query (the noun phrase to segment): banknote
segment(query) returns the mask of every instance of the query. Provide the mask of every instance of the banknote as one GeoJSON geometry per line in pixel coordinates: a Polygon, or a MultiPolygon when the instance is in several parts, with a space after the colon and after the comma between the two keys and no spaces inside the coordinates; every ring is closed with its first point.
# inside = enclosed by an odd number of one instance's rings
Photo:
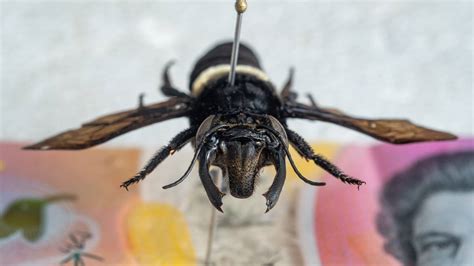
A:
{"type": "Polygon", "coordinates": [[[301,181],[289,167],[286,182],[278,204],[270,212],[265,214],[265,199],[262,195],[272,182],[275,172],[272,168],[265,169],[260,176],[253,196],[247,199],[236,199],[228,195],[224,197],[223,213],[216,213],[210,204],[195,168],[183,183],[173,189],[163,190],[163,186],[173,181],[184,173],[193,154],[192,148],[187,147],[164,162],[144,180],[126,191],[119,187],[122,181],[134,175],[139,169],[156,151],[150,148],[140,149],[95,148],[78,152],[55,151],[47,152],[22,151],[20,143],[0,143],[0,265],[74,265],[80,261],[87,265],[190,265],[303,265],[401,265],[400,260],[387,249],[385,236],[379,232],[376,220],[382,208],[380,202],[381,192],[394,175],[422,159],[435,155],[474,149],[472,138],[458,141],[399,146],[389,145],[349,145],[317,142],[312,144],[313,149],[353,176],[363,179],[368,183],[359,188],[342,183],[291,151],[301,173],[312,180],[325,181],[327,186],[315,188],[301,181]],[[215,231],[211,237],[213,219],[215,231]]]}
{"type": "Polygon", "coordinates": [[[55,151],[51,152],[35,152],[21,150],[21,143],[0,143],[0,265],[58,265],[62,262],[76,265],[80,259],[87,265],[130,264],[134,261],[128,251],[125,217],[138,200],[138,192],[123,193],[118,187],[123,178],[133,175],[139,166],[139,151],[135,149],[94,149],[78,152],[55,151]]]}
{"type": "MultiPolygon", "coordinates": [[[[0,265],[57,265],[61,263],[68,265],[102,265],[205,265],[207,253],[212,254],[208,261],[215,265],[277,265],[300,264],[301,260],[295,239],[293,214],[296,188],[303,183],[289,170],[286,193],[280,198],[280,204],[270,213],[265,216],[265,202],[262,194],[271,182],[275,170],[270,169],[264,172],[255,196],[247,200],[225,198],[224,214],[218,214],[216,234],[212,242],[209,236],[212,210],[195,168],[187,181],[172,190],[162,190],[162,186],[183,173],[193,152],[188,147],[159,166],[146,180],[126,191],[118,186],[127,178],[133,176],[153,153],[153,149],[112,149],[96,148],[77,152],[63,151],[34,152],[21,150],[21,143],[0,143],[0,265]]],[[[302,167],[304,174],[315,169],[302,167]]],[[[304,160],[296,160],[302,164],[304,160]]]]}
{"type": "MultiPolygon", "coordinates": [[[[415,233],[416,229],[406,225],[411,223],[395,224],[402,218],[396,217],[389,223],[382,223],[388,219],[382,216],[392,213],[401,213],[399,209],[408,208],[424,202],[421,195],[416,203],[414,194],[425,190],[423,197],[433,191],[451,191],[449,182],[456,179],[458,174],[454,171],[463,171],[469,173],[459,188],[452,190],[454,194],[459,190],[466,191],[474,191],[466,180],[474,180],[474,139],[464,139],[459,141],[427,143],[397,146],[384,144],[376,145],[346,145],[341,147],[334,159],[335,163],[348,174],[365,180],[367,183],[359,188],[341,184],[338,180],[323,173],[321,178],[327,182],[327,186],[319,188],[304,187],[299,195],[298,212],[298,237],[305,264],[310,265],[402,265],[407,262],[412,262],[414,252],[420,252],[413,243],[406,239],[406,234],[398,236],[401,231],[415,233]],[[433,182],[441,182],[432,186],[429,192],[426,188],[433,182]],[[397,206],[389,206],[394,202],[398,202],[397,206]],[[409,176],[410,171],[416,173],[409,176]],[[437,174],[442,177],[431,176],[437,174]],[[464,160],[463,164],[458,160],[464,160]],[[403,184],[397,180],[403,180],[403,184]],[[387,200],[383,201],[384,195],[387,200]]],[[[432,259],[436,253],[442,254],[444,247],[449,245],[436,242],[434,248],[428,246],[427,250],[438,248],[438,252],[431,252],[432,259]]],[[[455,210],[457,206],[453,204],[448,206],[444,216],[455,210]]],[[[454,265],[445,262],[439,265],[454,265]]],[[[433,220],[442,218],[436,215],[433,220]]],[[[423,251],[427,257],[428,251],[423,251]]],[[[432,260],[429,265],[435,265],[432,260]]],[[[472,226],[474,221],[470,220],[472,226]]]]}

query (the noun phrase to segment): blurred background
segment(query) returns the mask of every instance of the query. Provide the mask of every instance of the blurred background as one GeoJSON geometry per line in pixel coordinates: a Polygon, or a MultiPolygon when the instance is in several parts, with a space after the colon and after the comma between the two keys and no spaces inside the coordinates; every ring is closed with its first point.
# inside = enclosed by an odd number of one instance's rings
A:
{"type": "MultiPolygon", "coordinates": [[[[249,8],[244,17],[242,39],[256,50],[266,71],[278,88],[282,87],[291,66],[296,68],[295,87],[303,99],[305,93],[311,93],[319,104],[338,108],[351,114],[368,117],[393,117],[408,118],[421,124],[463,135],[473,135],[472,1],[249,1],[249,8]]],[[[173,82],[183,90],[188,91],[188,77],[196,59],[217,42],[232,39],[235,20],[233,1],[3,1],[2,5],[1,38],[1,140],[34,141],[65,129],[74,127],[100,115],[137,106],[138,93],[146,93],[145,101],[149,103],[165,99],[157,90],[163,65],[173,58],[177,63],[172,70],[173,82]]],[[[167,142],[177,131],[186,128],[187,120],[182,119],[158,124],[126,135],[107,144],[111,146],[147,146],[156,147],[167,142]]],[[[346,142],[367,142],[370,138],[333,125],[293,120],[289,125],[309,140],[331,140],[346,142]]]]}
{"type": "MultiPolygon", "coordinates": [[[[193,152],[188,146],[158,167],[146,180],[126,193],[119,188],[120,183],[131,176],[163,145],[188,125],[186,119],[177,119],[156,124],[124,135],[96,148],[79,152],[22,152],[21,146],[69,129],[102,115],[136,107],[139,93],[145,93],[145,103],[159,102],[166,98],[158,92],[162,68],[171,60],[177,60],[171,71],[174,84],[188,92],[189,75],[196,60],[216,43],[233,39],[235,24],[234,1],[101,1],[13,1],[1,0],[0,170],[0,265],[53,265],[66,258],[71,252],[57,249],[71,244],[71,233],[85,242],[85,251],[102,257],[106,261],[87,260],[87,265],[201,265],[204,261],[212,210],[195,170],[185,182],[172,190],[161,190],[162,186],[174,180],[186,170],[193,152]]],[[[364,135],[333,125],[300,120],[289,120],[289,126],[310,142],[314,148],[348,173],[368,182],[360,190],[341,183],[295,155],[296,163],[308,178],[325,180],[329,185],[319,189],[304,185],[291,170],[277,207],[264,216],[265,200],[260,196],[270,184],[274,171],[266,171],[261,175],[254,197],[240,201],[229,196],[224,198],[224,214],[219,214],[216,222],[218,230],[213,246],[212,262],[218,265],[401,265],[399,261],[384,250],[384,240],[376,229],[375,217],[380,210],[379,197],[384,185],[395,174],[419,160],[433,155],[474,149],[473,74],[473,3],[469,1],[355,1],[275,1],[247,0],[249,7],[243,18],[242,40],[256,50],[264,68],[277,88],[282,88],[291,66],[296,68],[294,88],[300,95],[300,101],[308,102],[305,95],[310,92],[320,105],[337,108],[353,115],[370,118],[407,118],[421,125],[454,133],[462,138],[458,141],[397,146],[380,143],[364,135]]]]}

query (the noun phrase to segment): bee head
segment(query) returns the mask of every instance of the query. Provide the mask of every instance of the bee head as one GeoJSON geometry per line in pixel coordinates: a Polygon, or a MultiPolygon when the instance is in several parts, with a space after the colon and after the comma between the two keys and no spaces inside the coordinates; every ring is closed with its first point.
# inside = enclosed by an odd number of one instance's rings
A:
{"type": "MultiPolygon", "coordinates": [[[[284,128],[276,118],[267,115],[263,116],[252,116],[241,114],[226,117],[222,116],[209,116],[201,125],[196,136],[195,143],[197,149],[202,148],[200,159],[200,176],[211,200],[213,202],[212,196],[221,199],[218,195],[223,196],[222,192],[217,192],[214,183],[208,180],[207,176],[210,176],[208,172],[211,165],[221,168],[225,179],[228,179],[229,190],[232,196],[239,198],[249,198],[253,193],[256,181],[262,168],[269,165],[278,165],[277,171],[285,167],[281,159],[284,154],[283,145],[287,146],[287,138],[284,128]]],[[[218,200],[217,204],[222,204],[218,200]]]]}
{"type": "Polygon", "coordinates": [[[265,165],[266,157],[265,142],[254,129],[243,127],[234,127],[222,133],[216,157],[215,163],[227,174],[230,192],[234,197],[241,198],[245,198],[250,197],[253,193],[255,182],[261,169],[265,165]]]}

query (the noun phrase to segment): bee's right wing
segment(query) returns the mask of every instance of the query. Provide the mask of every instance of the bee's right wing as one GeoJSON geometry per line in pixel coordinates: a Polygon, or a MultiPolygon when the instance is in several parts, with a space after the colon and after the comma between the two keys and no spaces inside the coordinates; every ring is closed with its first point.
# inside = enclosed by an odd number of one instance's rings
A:
{"type": "Polygon", "coordinates": [[[285,105],[286,117],[291,118],[300,118],[312,120],[317,120],[332,123],[355,130],[383,141],[395,144],[413,143],[418,142],[431,141],[452,140],[458,138],[454,135],[446,132],[434,130],[417,125],[407,120],[401,119],[369,119],[353,117],[336,109],[328,108],[322,108],[318,106],[310,106],[295,102],[285,105]]]}
{"type": "Polygon", "coordinates": [[[167,101],[142,107],[135,109],[104,116],[90,122],[84,124],[79,128],[64,132],[35,144],[23,148],[25,149],[38,150],[68,150],[85,149],[100,144],[118,136],[133,130],[166,120],[190,115],[192,106],[192,98],[174,97],[167,101]]]}

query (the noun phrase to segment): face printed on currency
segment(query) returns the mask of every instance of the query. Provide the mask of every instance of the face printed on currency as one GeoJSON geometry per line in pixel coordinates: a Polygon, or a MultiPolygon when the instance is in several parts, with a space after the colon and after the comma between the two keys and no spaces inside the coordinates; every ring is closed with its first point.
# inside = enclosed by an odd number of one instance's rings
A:
{"type": "Polygon", "coordinates": [[[425,200],[414,220],[413,229],[413,242],[416,252],[416,266],[474,265],[474,192],[441,192],[432,195],[425,200]]]}

